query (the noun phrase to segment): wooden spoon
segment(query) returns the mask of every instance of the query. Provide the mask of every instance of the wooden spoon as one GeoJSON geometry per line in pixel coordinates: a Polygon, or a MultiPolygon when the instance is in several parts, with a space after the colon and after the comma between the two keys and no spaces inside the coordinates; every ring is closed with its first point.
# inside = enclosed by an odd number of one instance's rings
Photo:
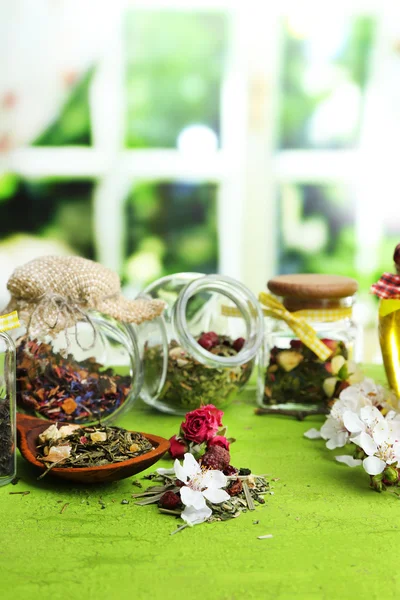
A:
{"type": "MultiPolygon", "coordinates": [[[[143,432],[142,435],[150,441],[154,449],[140,456],[117,463],[95,467],[75,468],[53,468],[49,471],[48,476],[54,476],[87,484],[113,481],[129,477],[143,471],[158,461],[169,448],[169,441],[164,438],[143,432]]],[[[43,462],[36,459],[37,453],[36,447],[39,435],[53,423],[45,420],[17,413],[18,446],[23,457],[33,465],[42,471],[46,471],[47,467],[43,462]]]]}

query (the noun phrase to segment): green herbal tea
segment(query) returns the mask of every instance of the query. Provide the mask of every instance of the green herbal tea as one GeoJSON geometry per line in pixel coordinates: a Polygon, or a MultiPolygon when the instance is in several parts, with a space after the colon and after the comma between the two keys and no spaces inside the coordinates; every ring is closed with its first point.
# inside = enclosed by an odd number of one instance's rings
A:
{"type": "MultiPolygon", "coordinates": [[[[228,404],[236,393],[249,379],[252,369],[252,362],[246,363],[236,367],[220,368],[209,367],[196,360],[181,347],[176,340],[172,340],[169,345],[168,362],[166,382],[158,400],[164,404],[185,413],[201,405],[211,403],[218,407],[222,407],[228,404]]],[[[211,347],[205,348],[212,354],[223,357],[236,356],[241,349],[234,344],[239,340],[233,340],[226,336],[218,336],[218,342],[211,347]]],[[[151,363],[157,370],[163,351],[162,346],[155,346],[146,349],[146,360],[151,368],[151,363]]],[[[210,334],[201,334],[200,339],[210,334]]]]}
{"type": "Polygon", "coordinates": [[[317,355],[299,340],[291,340],[289,348],[282,348],[275,346],[271,349],[269,363],[266,369],[264,393],[264,404],[269,405],[292,404],[327,406],[332,397],[337,397],[341,390],[348,385],[344,381],[346,373],[340,373],[334,382],[332,376],[332,357],[341,356],[346,360],[348,359],[348,351],[344,342],[327,339],[323,339],[324,343],[332,348],[332,354],[327,361],[320,360],[317,355]],[[326,383],[328,379],[334,383],[334,389],[328,391],[326,383]]]}
{"type": "Polygon", "coordinates": [[[118,427],[108,427],[96,426],[83,428],[75,425],[69,425],[58,428],[55,423],[39,436],[37,448],[37,459],[45,463],[51,469],[54,465],[58,468],[79,468],[100,466],[125,461],[149,452],[153,449],[152,444],[140,433],[128,431],[118,427]]]}

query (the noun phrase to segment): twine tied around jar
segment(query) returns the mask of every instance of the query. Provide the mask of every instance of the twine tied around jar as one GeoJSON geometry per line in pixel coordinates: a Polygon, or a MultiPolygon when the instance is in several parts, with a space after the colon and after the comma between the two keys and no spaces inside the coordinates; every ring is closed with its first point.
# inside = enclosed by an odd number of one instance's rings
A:
{"type": "Polygon", "coordinates": [[[38,299],[37,304],[30,316],[27,327],[28,333],[32,328],[32,323],[37,315],[41,312],[40,319],[46,326],[50,332],[57,330],[60,319],[63,319],[64,325],[64,332],[67,352],[70,348],[70,339],[68,335],[68,330],[67,323],[72,323],[74,327],[74,334],[75,340],[80,349],[84,351],[92,349],[95,345],[97,338],[97,331],[92,319],[89,315],[82,307],[83,303],[73,299],[64,297],[58,294],[48,292],[38,299]],[[92,332],[92,342],[86,347],[81,344],[78,333],[78,321],[85,321],[90,325],[92,332]],[[54,323],[49,322],[46,317],[46,310],[54,319],[54,323]]]}
{"type": "Polygon", "coordinates": [[[37,336],[49,335],[54,336],[64,330],[67,344],[69,346],[68,328],[75,327],[75,339],[81,348],[86,350],[94,346],[96,339],[96,329],[89,311],[96,311],[122,322],[139,324],[145,321],[150,321],[162,314],[165,305],[163,301],[144,299],[128,300],[122,296],[119,276],[111,270],[93,261],[74,256],[61,257],[57,256],[45,256],[33,260],[17,268],[8,280],[7,287],[11,294],[11,300],[3,312],[18,310],[20,319],[27,328],[29,334],[37,336]],[[93,330],[93,340],[89,348],[83,348],[78,339],[77,323],[85,320],[93,330]]]}

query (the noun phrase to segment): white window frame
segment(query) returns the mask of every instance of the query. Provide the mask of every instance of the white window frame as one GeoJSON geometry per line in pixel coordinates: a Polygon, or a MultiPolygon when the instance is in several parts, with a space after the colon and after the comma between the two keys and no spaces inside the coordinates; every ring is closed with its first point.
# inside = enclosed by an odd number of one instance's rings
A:
{"type": "MultiPolygon", "coordinates": [[[[377,137],[367,135],[373,119],[366,111],[360,148],[350,151],[291,150],[275,152],[278,76],[282,51],[279,35],[279,18],[297,5],[292,2],[284,2],[276,9],[267,2],[241,2],[217,0],[120,0],[120,16],[113,38],[102,58],[91,86],[90,97],[93,144],[90,148],[74,147],[46,148],[32,147],[15,150],[9,155],[9,169],[24,177],[35,178],[54,176],[77,178],[92,177],[97,180],[93,196],[95,238],[97,259],[110,268],[122,271],[124,242],[123,203],[133,183],[142,180],[181,180],[197,182],[216,182],[218,188],[219,272],[239,278],[256,292],[265,287],[265,282],[276,271],[276,206],[277,188],[280,183],[347,183],[355,189],[357,206],[358,267],[362,270],[368,268],[373,257],[373,246],[365,243],[365,228],[373,229],[379,216],[372,192],[386,174],[384,167],[378,169],[372,146],[377,137]],[[230,14],[231,34],[228,64],[223,83],[221,106],[221,149],[213,155],[192,156],[173,149],[124,149],[125,128],[124,123],[125,101],[123,40],[122,31],[124,9],[159,10],[224,11],[230,14]],[[112,115],[112,122],[104,120],[104,113],[112,115]]],[[[368,94],[373,97],[375,83],[379,78],[379,68],[393,50],[387,43],[388,36],[395,40],[392,24],[398,11],[382,11],[383,0],[372,2],[364,0],[349,8],[339,2],[337,9],[351,14],[375,12],[380,15],[380,25],[368,94]]]]}

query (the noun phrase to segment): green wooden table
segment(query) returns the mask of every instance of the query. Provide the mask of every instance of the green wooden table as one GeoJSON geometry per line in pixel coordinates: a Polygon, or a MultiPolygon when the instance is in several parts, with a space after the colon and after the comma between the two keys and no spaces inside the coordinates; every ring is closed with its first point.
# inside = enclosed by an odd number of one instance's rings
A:
{"type": "MultiPolygon", "coordinates": [[[[232,463],[279,478],[265,505],[234,520],[223,523],[203,524],[170,536],[179,523],[172,517],[159,514],[155,506],[136,507],[130,495],[138,490],[129,479],[111,484],[86,487],[70,485],[49,478],[38,482],[28,464],[19,457],[18,468],[22,480],[16,485],[0,488],[0,562],[1,566],[0,597],[5,600],[112,599],[205,599],[209,600],[318,598],[327,599],[395,598],[400,590],[397,560],[400,540],[400,504],[394,495],[370,491],[367,477],[361,468],[351,469],[337,463],[321,441],[311,441],[303,438],[303,432],[321,423],[322,418],[314,417],[302,422],[279,416],[254,416],[254,392],[250,388],[226,411],[224,421],[237,441],[232,447],[232,463]],[[29,490],[29,495],[10,495],[10,492],[29,490]],[[271,534],[274,538],[261,540],[257,536],[271,534]],[[123,499],[129,500],[129,504],[121,505],[123,499]]],[[[181,419],[152,412],[139,403],[119,425],[169,437],[177,431],[181,419]]],[[[163,460],[158,465],[167,466],[171,461],[163,460]]],[[[382,377],[382,370],[371,373],[382,377]]]]}

